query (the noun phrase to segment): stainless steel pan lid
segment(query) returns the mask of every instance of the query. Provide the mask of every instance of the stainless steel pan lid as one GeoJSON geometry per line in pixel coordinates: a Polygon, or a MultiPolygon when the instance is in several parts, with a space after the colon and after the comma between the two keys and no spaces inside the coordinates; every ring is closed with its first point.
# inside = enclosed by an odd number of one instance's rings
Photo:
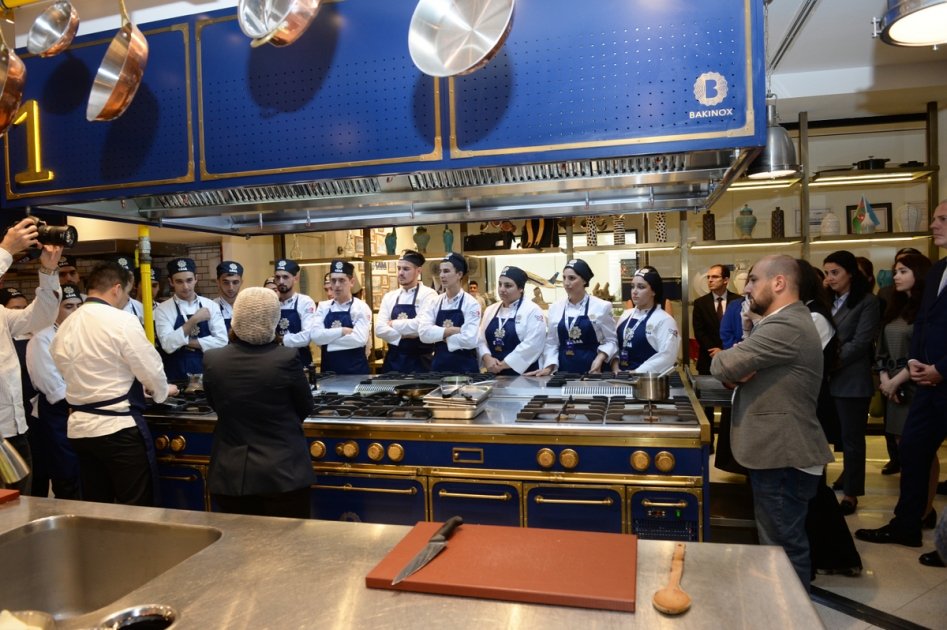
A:
{"type": "Polygon", "coordinates": [[[130,20],[123,0],[119,0],[122,19],[122,27],[113,38],[98,70],[91,90],[87,110],[87,121],[109,121],[121,116],[131,103],[141,82],[148,59],[148,44],[143,34],[130,20]]]}
{"type": "Polygon", "coordinates": [[[485,65],[500,49],[511,27],[515,0],[420,0],[413,15],[409,29],[409,51],[415,65],[424,73],[436,77],[445,77],[470,73],[485,65]]]}
{"type": "Polygon", "coordinates": [[[68,0],[59,0],[45,9],[35,20],[27,36],[27,48],[30,53],[45,57],[50,57],[58,54],[68,48],[75,36],[80,22],[77,11],[68,0]]]}

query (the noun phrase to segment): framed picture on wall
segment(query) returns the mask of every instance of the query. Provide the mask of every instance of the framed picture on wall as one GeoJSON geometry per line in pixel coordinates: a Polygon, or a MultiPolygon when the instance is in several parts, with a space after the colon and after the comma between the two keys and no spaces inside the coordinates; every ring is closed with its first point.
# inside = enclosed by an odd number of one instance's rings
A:
{"type": "Polygon", "coordinates": [[[373,261],[372,266],[372,271],[374,272],[387,273],[388,267],[385,261],[373,261]]]}
{"type": "MultiPolygon", "coordinates": [[[[875,214],[879,222],[874,228],[873,233],[887,233],[891,231],[891,227],[892,203],[870,203],[871,207],[875,214]]],[[[869,233],[867,232],[855,232],[853,226],[853,221],[858,205],[848,205],[846,208],[846,234],[869,233]]]]}
{"type": "MultiPolygon", "coordinates": [[[[816,237],[820,236],[822,220],[831,209],[826,208],[809,208],[809,229],[810,237],[816,237]]],[[[796,207],[794,225],[796,235],[802,235],[801,224],[801,211],[796,207]]]]}
{"type": "Polygon", "coordinates": [[[387,270],[389,274],[397,274],[397,261],[387,261],[387,270]]]}

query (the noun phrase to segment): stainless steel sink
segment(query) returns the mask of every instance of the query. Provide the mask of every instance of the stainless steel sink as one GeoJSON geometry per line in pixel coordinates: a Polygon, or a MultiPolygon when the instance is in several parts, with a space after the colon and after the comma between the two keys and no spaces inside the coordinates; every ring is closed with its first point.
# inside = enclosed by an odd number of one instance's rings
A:
{"type": "Polygon", "coordinates": [[[108,605],[138,588],[218,540],[222,534],[217,528],[61,515],[36,520],[0,535],[0,564],[4,577],[0,595],[0,609],[45,611],[59,620],[82,615],[108,605]]]}

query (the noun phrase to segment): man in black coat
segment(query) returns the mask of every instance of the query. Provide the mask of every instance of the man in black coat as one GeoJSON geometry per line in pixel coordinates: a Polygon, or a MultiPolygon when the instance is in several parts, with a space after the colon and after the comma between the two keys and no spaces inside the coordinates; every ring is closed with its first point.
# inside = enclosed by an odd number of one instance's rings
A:
{"type": "Polygon", "coordinates": [[[714,265],[707,272],[707,281],[710,292],[694,301],[692,322],[694,334],[699,346],[699,352],[696,367],[699,374],[710,374],[710,366],[713,356],[723,348],[720,333],[720,322],[729,303],[740,298],[739,295],[726,289],[730,279],[730,269],[724,265],[714,265]]]}
{"type": "MultiPolygon", "coordinates": [[[[922,546],[922,520],[927,504],[929,477],[933,461],[947,434],[944,410],[947,406],[947,337],[944,333],[947,328],[947,257],[934,265],[926,277],[924,293],[920,308],[915,319],[908,365],[911,377],[918,385],[900,443],[902,462],[899,499],[895,509],[895,517],[886,525],[877,529],[858,529],[855,534],[856,538],[875,543],[896,543],[913,547],[922,546]]],[[[947,199],[936,207],[930,224],[934,243],[938,247],[947,247],[947,199]]],[[[921,555],[918,561],[929,566],[944,566],[944,561],[935,550],[921,555]]]]}

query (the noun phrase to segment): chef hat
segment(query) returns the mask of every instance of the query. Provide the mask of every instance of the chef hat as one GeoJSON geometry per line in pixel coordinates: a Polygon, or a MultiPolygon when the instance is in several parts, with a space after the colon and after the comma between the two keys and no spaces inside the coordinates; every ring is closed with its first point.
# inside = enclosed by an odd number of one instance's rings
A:
{"type": "Polygon", "coordinates": [[[224,275],[235,274],[242,277],[244,270],[243,266],[240,263],[233,261],[226,260],[217,265],[216,269],[217,279],[224,275]]]}
{"type": "Polygon", "coordinates": [[[442,262],[450,262],[454,268],[463,275],[467,274],[468,268],[465,258],[462,255],[452,252],[442,258],[442,262]]]}
{"type": "Polygon", "coordinates": [[[189,258],[175,258],[167,264],[168,273],[169,277],[173,277],[175,273],[187,272],[196,273],[196,264],[194,260],[189,258]]]}
{"type": "Polygon", "coordinates": [[[587,263],[580,259],[573,259],[568,261],[564,268],[565,269],[571,269],[584,280],[587,286],[588,283],[594,275],[591,269],[587,263]]]}
{"type": "Polygon", "coordinates": [[[68,267],[76,268],[74,261],[64,255],[60,257],[57,267],[61,269],[68,267]]]}
{"type": "Polygon", "coordinates": [[[276,293],[270,289],[262,287],[249,287],[239,293],[234,303],[231,324],[232,331],[241,340],[252,345],[263,345],[273,341],[280,317],[280,304],[276,293]]]}
{"type": "Polygon", "coordinates": [[[337,273],[342,273],[346,275],[350,278],[352,278],[354,274],[354,266],[349,262],[342,260],[333,260],[330,266],[330,273],[334,274],[337,273]]]}
{"type": "Polygon", "coordinates": [[[154,283],[158,282],[160,277],[160,274],[158,270],[155,266],[152,266],[150,276],[151,274],[151,282],[154,283]]]}
{"type": "Polygon", "coordinates": [[[64,301],[68,299],[77,299],[82,303],[82,297],[78,286],[71,283],[68,283],[61,285],[61,301],[64,301]]]}
{"type": "Polygon", "coordinates": [[[15,288],[9,287],[5,287],[0,290],[0,306],[6,306],[9,301],[15,298],[21,297],[25,298],[26,296],[21,292],[15,288]]]}
{"type": "Polygon", "coordinates": [[[399,260],[411,263],[417,267],[421,267],[424,265],[426,258],[421,254],[413,250],[404,250],[399,260]]]}
{"type": "Polygon", "coordinates": [[[663,295],[663,282],[661,276],[654,267],[646,266],[635,270],[634,277],[640,277],[644,279],[655,293],[655,304],[659,305],[664,302],[663,295]]]}
{"type": "Polygon", "coordinates": [[[502,277],[506,277],[513,281],[520,290],[524,288],[527,280],[527,276],[526,272],[519,268],[514,266],[507,266],[502,269],[500,276],[502,277]]]}
{"type": "Polygon", "coordinates": [[[290,274],[294,276],[299,273],[300,269],[299,265],[295,261],[288,259],[280,259],[276,262],[274,271],[278,272],[282,271],[290,274]]]}

